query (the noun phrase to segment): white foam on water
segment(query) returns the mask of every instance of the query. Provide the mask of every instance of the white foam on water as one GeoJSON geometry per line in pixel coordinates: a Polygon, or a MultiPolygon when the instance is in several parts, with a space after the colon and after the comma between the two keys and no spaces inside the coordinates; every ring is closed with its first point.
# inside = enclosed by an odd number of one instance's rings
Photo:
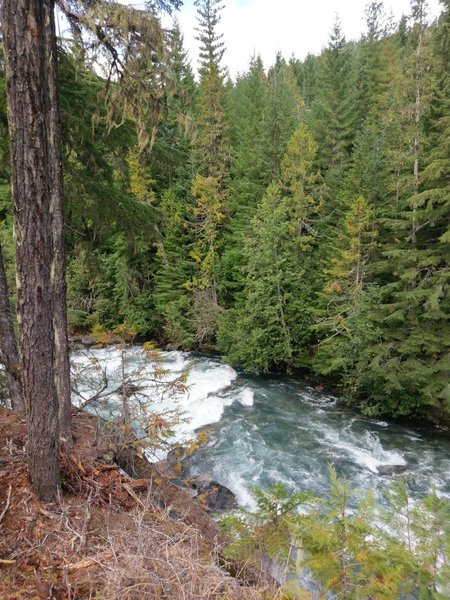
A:
{"type": "Polygon", "coordinates": [[[364,435],[355,439],[351,432],[345,431],[336,431],[327,429],[323,431],[324,438],[335,448],[345,451],[348,456],[357,464],[367,469],[373,473],[378,473],[378,467],[383,465],[396,466],[405,466],[406,462],[402,454],[398,451],[384,449],[378,437],[367,430],[364,435]]]}
{"type": "Polygon", "coordinates": [[[185,352],[177,351],[173,351],[171,352],[161,352],[161,357],[163,362],[163,366],[171,371],[176,373],[180,373],[188,368],[190,363],[189,354],[185,352]]]}
{"type": "Polygon", "coordinates": [[[208,361],[206,370],[204,365],[194,365],[189,371],[187,382],[188,389],[182,402],[183,405],[195,404],[200,400],[207,398],[209,394],[215,394],[229,387],[233,381],[237,378],[237,373],[231,366],[223,364],[215,363],[208,361]]]}
{"type": "Polygon", "coordinates": [[[194,431],[209,424],[218,422],[221,418],[224,410],[226,406],[230,406],[233,402],[233,398],[221,398],[217,396],[209,396],[205,399],[202,399],[194,403],[189,405],[190,420],[188,424],[188,433],[194,434],[194,431]]]}
{"type": "Polygon", "coordinates": [[[308,404],[315,406],[323,406],[330,407],[336,405],[337,401],[333,396],[328,396],[324,394],[319,390],[313,388],[309,387],[304,391],[297,393],[301,400],[308,404]]]}
{"type": "Polygon", "coordinates": [[[254,391],[247,387],[244,387],[239,393],[236,397],[237,401],[242,405],[248,407],[249,407],[253,406],[254,402],[254,391]]]}
{"type": "MultiPolygon", "coordinates": [[[[197,361],[188,353],[176,351],[170,352],[161,352],[161,363],[158,364],[148,358],[141,348],[134,348],[124,353],[126,373],[136,372],[139,384],[143,386],[142,392],[150,397],[149,404],[152,411],[157,412],[176,410],[182,413],[184,420],[188,421],[175,426],[172,441],[182,443],[194,437],[196,429],[219,421],[226,406],[231,405],[236,397],[232,395],[221,397],[217,395],[228,388],[237,377],[237,373],[231,366],[208,360],[197,361]],[[167,371],[160,379],[161,383],[175,380],[183,371],[187,370],[186,389],[174,395],[163,390],[160,383],[151,380],[155,378],[155,369],[162,369],[167,371]]],[[[122,351],[113,347],[72,355],[72,362],[79,366],[100,365],[107,373],[110,380],[109,389],[114,389],[121,383],[122,351]]],[[[114,405],[119,403],[120,398],[110,397],[109,402],[114,405]]],[[[83,389],[83,393],[87,397],[96,390],[83,389]]],[[[164,458],[164,454],[158,453],[158,459],[164,458]]]]}
{"type": "Polygon", "coordinates": [[[248,489],[248,483],[239,475],[232,477],[227,483],[227,486],[235,495],[238,500],[238,505],[245,508],[248,510],[253,512],[257,510],[257,504],[254,498],[251,494],[248,489]]]}

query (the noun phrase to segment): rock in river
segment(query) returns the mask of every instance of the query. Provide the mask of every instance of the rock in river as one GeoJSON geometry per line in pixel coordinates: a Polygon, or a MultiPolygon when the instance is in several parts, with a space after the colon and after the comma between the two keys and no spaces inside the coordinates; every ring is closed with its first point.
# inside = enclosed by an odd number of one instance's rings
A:
{"type": "Polygon", "coordinates": [[[407,465],[379,465],[377,468],[379,474],[382,475],[386,476],[390,476],[402,473],[408,469],[407,465]]]}
{"type": "Polygon", "coordinates": [[[212,511],[233,509],[239,507],[235,495],[231,490],[217,482],[212,480],[210,476],[206,474],[202,474],[186,481],[186,483],[191,489],[196,491],[197,496],[196,496],[200,503],[208,507],[212,511]]]}

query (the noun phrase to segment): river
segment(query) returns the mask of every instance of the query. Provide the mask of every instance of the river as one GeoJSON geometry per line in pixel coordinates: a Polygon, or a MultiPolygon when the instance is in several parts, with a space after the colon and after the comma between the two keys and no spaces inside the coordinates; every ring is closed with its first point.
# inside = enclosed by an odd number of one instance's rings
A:
{"type": "MultiPolygon", "coordinates": [[[[314,389],[300,379],[286,376],[251,376],[240,373],[217,358],[181,352],[161,352],[162,367],[166,369],[163,379],[170,380],[187,371],[187,389],[174,398],[162,393],[158,386],[150,382],[145,383],[155,411],[176,408],[183,411],[190,421],[175,427],[175,439],[180,442],[193,437],[198,429],[207,431],[208,441],[188,460],[191,474],[207,473],[234,492],[242,506],[252,509],[256,506],[249,490],[252,486],[263,487],[278,481],[284,482],[292,491],[307,489],[325,497],[328,492],[328,465],[333,464],[341,476],[345,476],[353,487],[363,490],[373,487],[381,498],[383,488],[401,473],[408,483],[411,495],[417,497],[428,494],[434,485],[439,495],[450,498],[450,440],[448,434],[417,426],[411,427],[367,417],[339,405],[335,398],[314,389]]],[[[108,348],[72,354],[72,362],[78,370],[98,362],[107,370],[109,388],[113,389],[121,379],[121,353],[117,348],[108,348]]],[[[125,352],[125,371],[137,371],[144,379],[155,374],[155,363],[147,357],[141,348],[136,347],[125,352]]],[[[105,406],[97,406],[98,412],[107,417],[117,413],[119,398],[111,397],[105,406]]],[[[94,380],[81,382],[79,388],[86,396],[95,389],[94,380]]]]}

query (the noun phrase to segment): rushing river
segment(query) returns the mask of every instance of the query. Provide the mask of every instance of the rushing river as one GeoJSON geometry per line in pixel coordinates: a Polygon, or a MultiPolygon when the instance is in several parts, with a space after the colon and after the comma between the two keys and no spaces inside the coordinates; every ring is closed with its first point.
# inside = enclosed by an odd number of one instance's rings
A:
{"type": "MultiPolygon", "coordinates": [[[[407,480],[412,495],[416,497],[428,493],[434,485],[439,494],[450,498],[450,440],[448,435],[399,425],[365,417],[351,410],[338,406],[334,398],[313,389],[299,379],[283,376],[250,376],[242,374],[214,358],[182,352],[162,352],[162,365],[167,371],[165,379],[170,380],[188,370],[187,389],[175,399],[162,394],[157,384],[147,383],[147,391],[154,399],[154,410],[177,408],[185,412],[190,421],[176,427],[176,439],[181,442],[191,437],[201,428],[208,432],[208,442],[191,457],[189,467],[192,474],[207,473],[234,492],[243,506],[253,509],[254,503],[248,488],[252,486],[263,487],[277,481],[285,482],[292,491],[309,489],[320,495],[326,495],[328,488],[328,465],[333,463],[339,474],[347,477],[353,487],[381,489],[400,474],[407,480]]],[[[112,347],[91,353],[105,367],[109,375],[108,385],[110,389],[117,387],[121,370],[121,353],[112,347]]],[[[125,369],[152,376],[155,366],[138,347],[126,352],[125,369]]],[[[83,353],[75,353],[71,359],[78,369],[94,363],[83,353]]],[[[105,417],[117,411],[118,399],[113,397],[106,406],[98,409],[105,417]]],[[[90,394],[88,381],[79,387],[86,396],[90,394]]]]}

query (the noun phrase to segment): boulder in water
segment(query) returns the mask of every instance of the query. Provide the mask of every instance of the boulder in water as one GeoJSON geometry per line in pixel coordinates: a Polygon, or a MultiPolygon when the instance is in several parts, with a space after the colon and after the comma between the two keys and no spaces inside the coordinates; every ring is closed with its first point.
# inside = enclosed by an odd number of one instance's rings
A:
{"type": "Polygon", "coordinates": [[[69,337],[69,344],[72,350],[81,350],[85,348],[90,348],[95,345],[98,344],[98,340],[94,337],[90,335],[86,334],[87,335],[77,335],[69,337]]]}
{"type": "Polygon", "coordinates": [[[166,462],[168,466],[172,471],[178,475],[184,472],[183,460],[188,456],[187,450],[184,446],[178,445],[169,451],[167,455],[166,462]]]}
{"type": "Polygon", "coordinates": [[[186,482],[191,489],[195,491],[198,501],[209,509],[213,511],[234,509],[238,507],[238,503],[235,495],[231,490],[219,483],[211,479],[210,475],[204,474],[191,478],[186,482]]]}
{"type": "Polygon", "coordinates": [[[402,473],[408,469],[407,465],[381,465],[377,467],[378,472],[380,475],[389,476],[402,473]]]}

